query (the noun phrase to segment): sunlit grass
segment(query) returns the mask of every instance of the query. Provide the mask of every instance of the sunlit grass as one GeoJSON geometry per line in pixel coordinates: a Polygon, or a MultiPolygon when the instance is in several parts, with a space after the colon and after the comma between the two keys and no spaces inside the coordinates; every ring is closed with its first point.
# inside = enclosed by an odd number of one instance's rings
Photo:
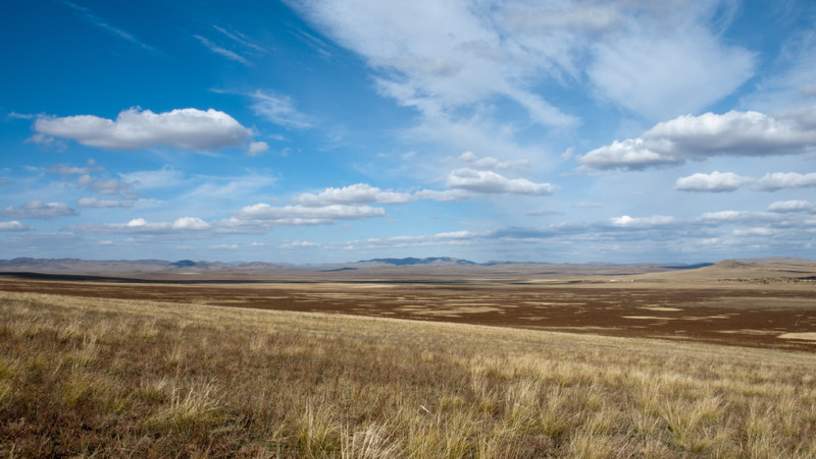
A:
{"type": "Polygon", "coordinates": [[[340,457],[344,458],[531,457],[816,457],[816,358],[811,354],[456,325],[145,302],[0,293],[0,456],[195,457],[340,457]]]}

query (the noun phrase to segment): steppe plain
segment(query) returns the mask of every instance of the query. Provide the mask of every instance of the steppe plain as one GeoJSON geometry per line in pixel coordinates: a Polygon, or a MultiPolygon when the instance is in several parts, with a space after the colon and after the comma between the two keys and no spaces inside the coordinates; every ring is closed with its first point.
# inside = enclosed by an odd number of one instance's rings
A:
{"type": "Polygon", "coordinates": [[[270,274],[187,269],[164,272],[4,273],[0,278],[0,457],[334,457],[363,458],[410,457],[815,457],[816,445],[816,264],[795,259],[757,262],[724,262],[694,270],[623,266],[543,266],[537,265],[383,267],[315,271],[282,269],[270,274]]]}

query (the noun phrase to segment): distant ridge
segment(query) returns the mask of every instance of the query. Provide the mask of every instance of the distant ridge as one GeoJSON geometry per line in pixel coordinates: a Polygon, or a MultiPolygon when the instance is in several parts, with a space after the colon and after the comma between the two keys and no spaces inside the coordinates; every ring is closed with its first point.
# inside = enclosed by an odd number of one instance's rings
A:
{"type": "Polygon", "coordinates": [[[469,260],[447,257],[430,257],[422,258],[406,257],[404,258],[378,258],[358,261],[358,263],[376,263],[387,264],[397,266],[421,265],[434,264],[446,264],[469,265],[477,265],[478,263],[469,260]]]}
{"type": "Polygon", "coordinates": [[[699,263],[690,264],[686,264],[666,265],[660,267],[662,268],[676,270],[695,269],[707,267],[715,265],[714,263],[708,262],[703,262],[699,263]]]}
{"type": "Polygon", "coordinates": [[[184,259],[186,260],[180,260],[173,263],[171,264],[174,266],[178,268],[188,268],[193,267],[197,265],[197,263],[191,260],[190,260],[184,259]]]}

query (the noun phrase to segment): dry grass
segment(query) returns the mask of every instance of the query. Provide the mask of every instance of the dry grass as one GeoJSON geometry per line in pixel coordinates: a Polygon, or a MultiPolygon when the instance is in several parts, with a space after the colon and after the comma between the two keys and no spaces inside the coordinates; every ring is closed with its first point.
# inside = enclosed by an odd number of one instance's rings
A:
{"type": "Polygon", "coordinates": [[[111,457],[340,457],[344,458],[533,457],[816,457],[816,357],[810,354],[443,324],[132,301],[0,293],[0,457],[84,456],[111,457]]]}

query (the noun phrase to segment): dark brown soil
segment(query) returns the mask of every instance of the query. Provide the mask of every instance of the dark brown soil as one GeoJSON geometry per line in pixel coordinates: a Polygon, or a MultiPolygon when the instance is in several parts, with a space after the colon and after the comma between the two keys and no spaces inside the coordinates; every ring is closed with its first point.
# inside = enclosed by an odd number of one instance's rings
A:
{"type": "Polygon", "coordinates": [[[502,282],[451,284],[427,283],[404,284],[394,283],[291,283],[239,285],[185,285],[58,281],[2,278],[0,282],[0,291],[45,293],[76,296],[147,300],[280,310],[335,313],[573,332],[629,337],[644,337],[698,341],[734,345],[816,351],[816,341],[780,339],[779,335],[792,332],[816,332],[816,289],[672,288],[607,287],[575,285],[516,285],[502,282]]]}

